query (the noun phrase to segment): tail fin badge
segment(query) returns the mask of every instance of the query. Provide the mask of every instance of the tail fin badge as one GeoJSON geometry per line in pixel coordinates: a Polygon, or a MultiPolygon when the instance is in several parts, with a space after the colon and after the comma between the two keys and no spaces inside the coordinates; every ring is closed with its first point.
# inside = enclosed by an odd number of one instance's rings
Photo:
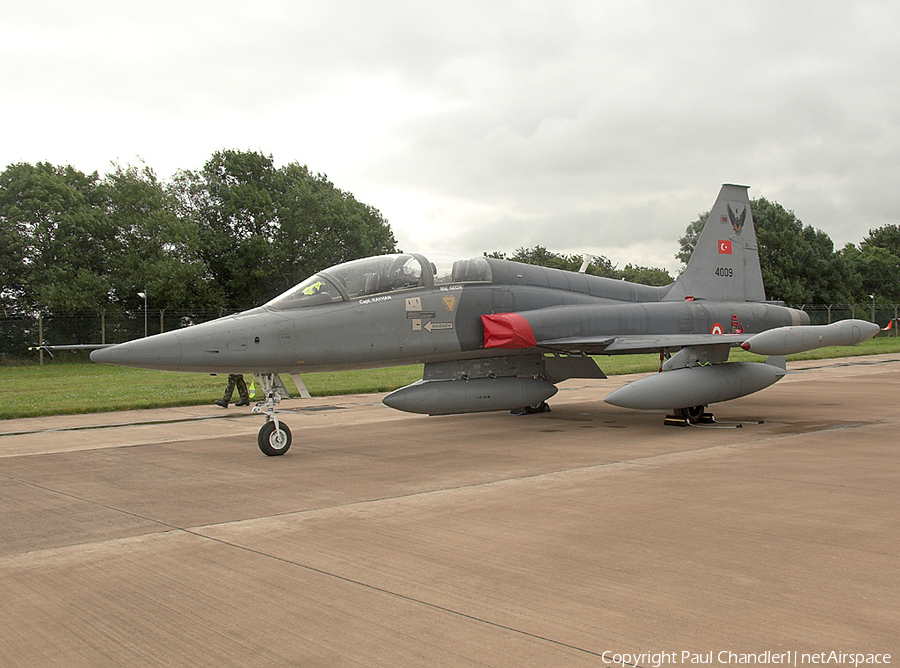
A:
{"type": "Polygon", "coordinates": [[[746,206],[742,207],[740,214],[736,215],[728,203],[727,208],[728,215],[733,228],[736,234],[740,236],[746,217],[746,206]]]}

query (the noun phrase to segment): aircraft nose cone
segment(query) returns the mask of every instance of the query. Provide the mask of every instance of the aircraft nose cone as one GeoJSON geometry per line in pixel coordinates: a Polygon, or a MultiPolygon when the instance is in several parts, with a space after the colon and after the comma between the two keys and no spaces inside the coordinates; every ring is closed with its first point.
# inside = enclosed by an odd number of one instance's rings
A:
{"type": "Polygon", "coordinates": [[[93,351],[89,357],[92,361],[101,363],[133,367],[167,370],[178,370],[181,362],[182,349],[180,340],[172,333],[161,334],[93,351]]]}
{"type": "Polygon", "coordinates": [[[126,359],[130,359],[130,347],[126,344],[121,344],[95,350],[90,353],[90,358],[93,362],[109,364],[126,364],[126,359]]]}

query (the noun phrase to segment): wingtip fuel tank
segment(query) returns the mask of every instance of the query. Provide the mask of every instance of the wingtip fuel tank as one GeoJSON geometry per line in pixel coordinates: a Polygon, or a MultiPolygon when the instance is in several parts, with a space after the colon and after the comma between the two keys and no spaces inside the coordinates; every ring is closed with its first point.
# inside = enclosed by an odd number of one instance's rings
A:
{"type": "Polygon", "coordinates": [[[827,325],[787,326],[768,330],[752,336],[740,346],[743,350],[762,355],[786,355],[795,354],[827,346],[846,346],[858,344],[875,336],[881,330],[878,325],[870,322],[856,319],[848,319],[827,325]]]}

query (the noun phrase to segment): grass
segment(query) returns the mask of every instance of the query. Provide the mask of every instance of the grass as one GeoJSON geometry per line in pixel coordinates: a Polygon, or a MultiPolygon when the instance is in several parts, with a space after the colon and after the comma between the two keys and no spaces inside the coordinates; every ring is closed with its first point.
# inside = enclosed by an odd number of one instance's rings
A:
{"type": "MultiPolygon", "coordinates": [[[[227,380],[226,376],[133,369],[85,362],[57,362],[0,367],[0,385],[3,389],[0,404],[0,419],[207,404],[221,397],[227,380]]],[[[422,374],[421,364],[363,371],[303,374],[303,380],[312,395],[323,396],[390,391],[420,379],[422,374]]],[[[831,347],[787,357],[790,361],[900,352],[900,337],[878,337],[853,348],[831,347]]],[[[598,365],[609,375],[650,372],[658,369],[658,357],[654,355],[597,356],[598,365]]],[[[731,353],[731,361],[763,361],[762,357],[737,350],[731,353]]],[[[296,396],[296,388],[286,374],[283,381],[296,396]]]]}

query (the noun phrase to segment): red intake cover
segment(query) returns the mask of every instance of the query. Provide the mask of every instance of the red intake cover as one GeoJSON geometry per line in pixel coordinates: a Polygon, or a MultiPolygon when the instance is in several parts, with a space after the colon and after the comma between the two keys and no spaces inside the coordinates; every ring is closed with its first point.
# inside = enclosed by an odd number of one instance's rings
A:
{"type": "Polygon", "coordinates": [[[484,348],[496,348],[515,349],[536,347],[536,340],[534,334],[528,322],[520,315],[516,313],[481,315],[484,331],[484,348]]]}

